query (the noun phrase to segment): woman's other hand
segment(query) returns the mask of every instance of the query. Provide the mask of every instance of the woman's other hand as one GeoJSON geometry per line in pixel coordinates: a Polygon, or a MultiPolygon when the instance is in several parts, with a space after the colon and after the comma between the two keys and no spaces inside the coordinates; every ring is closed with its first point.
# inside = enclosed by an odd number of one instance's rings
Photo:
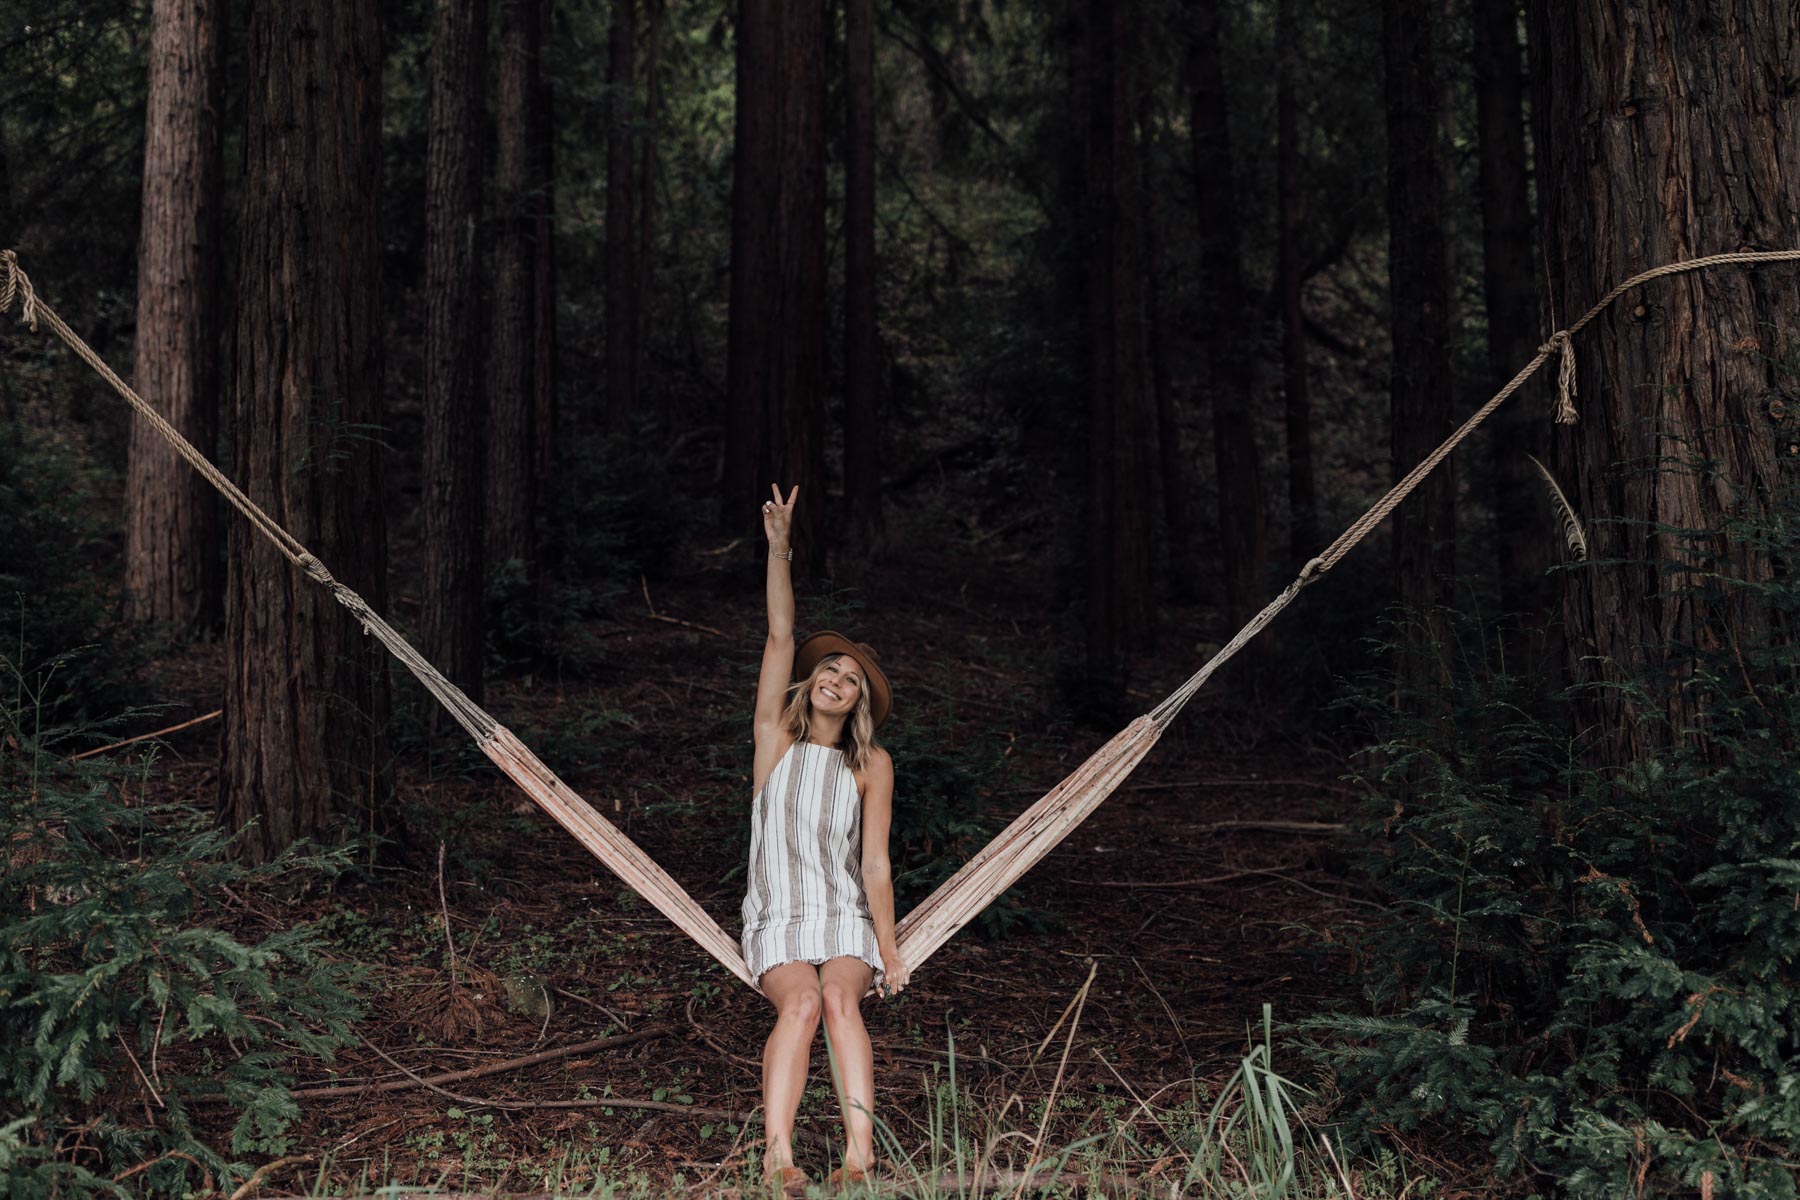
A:
{"type": "Polygon", "coordinates": [[[763,523],[765,534],[771,547],[778,551],[786,551],[791,548],[789,542],[792,513],[799,488],[796,484],[784,503],[778,485],[771,484],[774,500],[764,502],[762,506],[763,523]]]}
{"type": "Polygon", "coordinates": [[[890,998],[902,992],[910,981],[909,967],[897,950],[891,952],[883,950],[881,954],[884,972],[883,995],[890,998]]]}

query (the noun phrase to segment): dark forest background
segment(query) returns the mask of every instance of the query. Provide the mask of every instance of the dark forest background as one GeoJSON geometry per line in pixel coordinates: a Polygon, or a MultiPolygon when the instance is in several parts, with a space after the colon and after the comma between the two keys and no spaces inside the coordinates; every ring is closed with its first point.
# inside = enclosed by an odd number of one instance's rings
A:
{"type": "MultiPolygon", "coordinates": [[[[903,611],[930,614],[887,657],[949,652],[932,632],[970,619],[969,582],[1002,570],[1018,601],[1013,646],[1071,742],[1120,725],[1218,648],[1371,503],[1612,285],[1641,270],[1710,253],[1800,248],[1800,19],[1791,0],[1057,0],[748,0],[10,1],[0,22],[0,240],[79,335],[475,699],[585,682],[617,736],[610,695],[642,665],[595,630],[673,590],[689,627],[754,647],[760,503],[772,481],[797,486],[802,621],[879,633],[903,611]]],[[[1366,1140],[1429,1128],[1521,1185],[1600,1195],[1634,1178],[1703,1194],[1791,1195],[1800,1117],[1800,1025],[1792,999],[1800,845],[1791,748],[1800,695],[1792,637],[1797,273],[1778,264],[1673,276],[1628,293],[1577,339],[1576,424],[1554,425],[1557,357],[1211,686],[1234,728],[1348,774],[1369,808],[1331,867],[1380,902],[1337,971],[1344,995],[1291,1033],[1344,1100],[1332,1117],[1366,1140]]],[[[9,847],[82,821],[36,815],[43,762],[135,732],[191,663],[222,714],[193,854],[256,872],[307,840],[371,837],[381,869],[426,873],[443,831],[403,801],[413,778],[474,769],[444,722],[335,603],[253,533],[56,343],[9,324],[0,339],[0,573],[9,682],[9,847]]],[[[45,998],[51,945],[81,978],[79,939],[35,927],[39,886],[8,863],[15,934],[1,957],[40,1047],[9,1085],[30,1119],[2,1134],[46,1157],[84,1093],[80,1005],[45,998]]],[[[232,1151],[274,1147],[274,1109],[241,1123],[232,1151]]]]}

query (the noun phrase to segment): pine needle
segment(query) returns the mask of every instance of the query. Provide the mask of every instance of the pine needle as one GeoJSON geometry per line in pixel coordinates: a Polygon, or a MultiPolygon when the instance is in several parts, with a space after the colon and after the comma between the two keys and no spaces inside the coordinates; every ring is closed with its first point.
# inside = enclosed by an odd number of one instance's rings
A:
{"type": "Polygon", "coordinates": [[[1534,456],[1527,454],[1528,458],[1543,478],[1554,506],[1563,520],[1563,531],[1567,547],[1577,561],[1585,561],[1588,556],[1588,544],[1584,529],[1572,505],[1550,471],[1534,456]]]}

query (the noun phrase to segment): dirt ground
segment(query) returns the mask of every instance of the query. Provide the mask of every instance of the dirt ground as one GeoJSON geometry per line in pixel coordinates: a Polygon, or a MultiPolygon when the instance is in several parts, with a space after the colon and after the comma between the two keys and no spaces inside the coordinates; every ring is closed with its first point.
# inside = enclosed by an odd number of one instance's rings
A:
{"type": "MultiPolygon", "coordinates": [[[[542,1186],[560,1158],[567,1183],[638,1176],[656,1185],[729,1180],[756,1149],[760,1048],[771,1018],[766,1004],[643,903],[473,752],[428,766],[415,755],[397,771],[403,796],[436,822],[421,843],[446,842],[442,894],[433,860],[322,896],[228,898],[242,931],[322,919],[344,953],[370,965],[366,1045],[342,1054],[334,1069],[302,1063],[300,1089],[400,1082],[402,1089],[302,1097],[295,1152],[325,1157],[334,1186],[389,1181],[526,1192],[542,1186]],[[636,1039],[428,1089],[407,1078],[468,1070],[618,1034],[636,1039]],[[440,912],[447,909],[456,950],[451,964],[440,912]]],[[[882,1115],[905,1146],[922,1146],[953,1037],[959,1085],[991,1114],[1019,1095],[1006,1121],[1034,1129],[1053,1086],[1057,1121],[1074,1134],[1095,1111],[1150,1097],[1175,1107],[1231,1074],[1266,1001],[1279,1021],[1302,1017],[1343,991],[1342,972],[1325,969],[1367,902],[1337,868],[1331,835],[1283,824],[1343,821],[1355,801],[1339,754],[1283,733],[1281,721],[1231,703],[1231,671],[1196,699],[1128,783],[1019,884],[1009,899],[1043,919],[998,939],[969,928],[916,971],[901,998],[866,1001],[882,1115]],[[1044,1047],[1092,969],[1093,979],[1072,1043],[1066,1023],[1044,1047]]],[[[596,665],[580,677],[516,674],[494,688],[488,707],[664,866],[734,935],[743,887],[731,831],[750,801],[748,716],[762,626],[760,587],[721,542],[691,548],[677,577],[620,597],[582,632],[596,665]]],[[[879,645],[897,693],[890,741],[931,737],[934,752],[1005,754],[993,805],[1009,818],[1062,778],[1112,732],[1068,719],[1055,676],[1074,628],[1031,598],[1044,590],[1029,553],[972,550],[940,574],[955,585],[921,589],[904,553],[849,593],[861,611],[802,592],[801,631],[830,622],[879,645]]],[[[1157,650],[1135,660],[1129,697],[1138,712],[1151,707],[1229,633],[1207,609],[1166,608],[1157,650]]],[[[203,646],[164,666],[173,720],[218,706],[219,651],[203,646]]],[[[212,794],[214,723],[172,737],[162,779],[201,800],[212,794]]],[[[821,1042],[802,1118],[802,1163],[824,1172],[835,1126],[821,1042]]],[[[267,1186],[305,1192],[318,1176],[316,1162],[281,1169],[267,1186]]]]}

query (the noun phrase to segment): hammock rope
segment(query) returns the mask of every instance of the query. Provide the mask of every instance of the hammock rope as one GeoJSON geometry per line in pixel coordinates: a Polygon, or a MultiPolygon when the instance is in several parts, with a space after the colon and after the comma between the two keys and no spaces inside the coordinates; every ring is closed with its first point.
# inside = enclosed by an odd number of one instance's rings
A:
{"type": "MultiPolygon", "coordinates": [[[[1559,355],[1557,423],[1575,423],[1575,336],[1627,291],[1654,279],[1723,265],[1800,261],[1800,249],[1719,254],[1668,264],[1640,273],[1615,286],[1573,324],[1550,335],[1528,364],[1315,558],[1224,646],[1153,709],[1133,721],[1030,807],[896,926],[898,948],[914,970],[1065,838],[1129,776],[1196,692],[1304,590],[1323,576],[1393,511],[1466,438],[1554,355],[1559,355]]],[[[0,314],[19,302],[21,321],[35,331],[45,323],[298,568],[324,587],[438,699],[496,766],[611,870],[747,985],[756,988],[736,941],[662,868],[544,764],[521,741],[439,672],[352,589],[343,584],[119,377],[38,295],[11,249],[0,251],[0,314]]]]}

